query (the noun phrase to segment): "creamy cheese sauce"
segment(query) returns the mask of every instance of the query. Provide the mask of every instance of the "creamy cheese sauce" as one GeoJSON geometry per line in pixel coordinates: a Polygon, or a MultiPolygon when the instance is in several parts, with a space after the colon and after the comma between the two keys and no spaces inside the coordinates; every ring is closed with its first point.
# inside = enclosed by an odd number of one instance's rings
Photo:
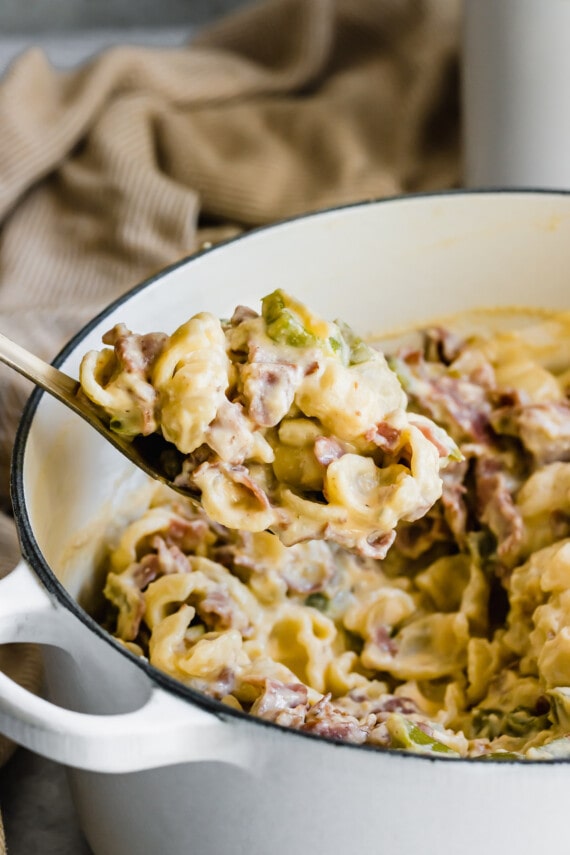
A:
{"type": "MultiPolygon", "coordinates": [[[[340,539],[309,539],[287,547],[274,533],[224,526],[158,486],[145,513],[125,528],[119,540],[110,544],[105,592],[109,605],[105,626],[130,648],[173,677],[230,705],[279,724],[347,741],[448,756],[546,758],[569,755],[570,702],[570,314],[504,311],[468,315],[427,328],[397,345],[384,338],[382,349],[394,349],[387,361],[407,395],[406,424],[437,423],[443,438],[451,436],[463,454],[442,470],[442,495],[416,518],[399,518],[393,545],[380,558],[345,547],[340,539]]],[[[297,421],[323,424],[320,410],[287,416],[282,446],[299,441],[315,455],[317,436],[297,421]]],[[[346,478],[347,508],[356,505],[346,478]]],[[[431,443],[439,441],[430,426],[431,443]]]]}
{"type": "Polygon", "coordinates": [[[86,354],[81,365],[81,382],[84,392],[107,412],[112,427],[129,437],[159,432],[185,456],[178,483],[193,490],[211,519],[231,529],[259,532],[270,529],[288,546],[310,539],[326,539],[368,557],[383,558],[393,541],[398,521],[420,518],[442,494],[441,468],[460,453],[450,438],[427,417],[407,411],[407,399],[397,377],[380,351],[368,346],[341,322],[326,322],[280,290],[263,299],[260,313],[238,306],[231,320],[223,323],[207,312],[196,315],[169,336],[161,332],[140,337],[119,324],[103,338],[114,347],[86,354]]]}

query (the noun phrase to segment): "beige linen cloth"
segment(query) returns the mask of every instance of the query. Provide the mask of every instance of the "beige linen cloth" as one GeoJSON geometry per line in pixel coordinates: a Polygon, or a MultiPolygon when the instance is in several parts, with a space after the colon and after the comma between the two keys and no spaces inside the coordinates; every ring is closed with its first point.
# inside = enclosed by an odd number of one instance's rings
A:
{"type": "MultiPolygon", "coordinates": [[[[106,303],[163,266],[196,250],[204,241],[216,241],[243,229],[320,207],[412,191],[454,186],[460,183],[458,99],[458,0],[274,0],[246,8],[214,25],[182,49],[112,48],[72,72],[56,72],[38,49],[19,57],[0,84],[0,330],[45,358],[52,359],[67,339],[106,303]]],[[[15,428],[30,385],[2,366],[0,370],[0,508],[0,567],[5,573],[17,560],[17,544],[9,514],[9,462],[15,428]]],[[[34,690],[39,686],[40,671],[33,647],[1,649],[0,667],[34,690]]],[[[10,755],[9,743],[0,742],[0,763],[10,755]]]]}

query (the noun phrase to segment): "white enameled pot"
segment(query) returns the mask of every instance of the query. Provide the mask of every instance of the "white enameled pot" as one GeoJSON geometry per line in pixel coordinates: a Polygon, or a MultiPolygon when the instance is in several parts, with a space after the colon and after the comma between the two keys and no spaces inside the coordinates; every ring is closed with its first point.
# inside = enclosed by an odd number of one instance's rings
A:
{"type": "MultiPolygon", "coordinates": [[[[101,630],[81,606],[92,594],[102,532],[136,510],[137,495],[146,490],[144,478],[83,422],[45,394],[35,392],[19,429],[13,467],[13,493],[24,558],[18,569],[0,585],[0,642],[38,641],[43,644],[49,699],[39,699],[0,676],[0,731],[33,750],[68,766],[71,785],[85,834],[96,855],[270,855],[289,855],[293,851],[341,855],[353,853],[500,855],[563,850],[567,836],[566,805],[570,763],[479,762],[428,758],[333,743],[249,718],[184,688],[129,654],[101,630]]],[[[363,335],[422,321],[470,307],[512,304],[570,308],[570,194],[533,192],[455,193],[373,202],[322,212],[259,230],[177,264],[125,296],[100,315],[69,344],[57,362],[67,372],[76,376],[81,353],[99,345],[102,333],[121,320],[138,332],[170,330],[200,309],[226,317],[238,302],[256,306],[260,297],[278,286],[289,290],[328,318],[342,317],[363,335]]]]}

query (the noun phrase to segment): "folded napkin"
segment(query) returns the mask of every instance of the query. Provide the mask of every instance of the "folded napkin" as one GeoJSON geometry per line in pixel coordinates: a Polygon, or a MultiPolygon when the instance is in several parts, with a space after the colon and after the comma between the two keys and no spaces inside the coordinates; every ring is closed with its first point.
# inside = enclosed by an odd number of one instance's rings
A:
{"type": "MultiPolygon", "coordinates": [[[[27,52],[13,64],[0,86],[0,329],[44,358],[52,359],[64,342],[104,305],[153,272],[202,246],[248,228],[319,207],[412,191],[449,187],[460,184],[458,66],[459,0],[274,0],[246,8],[214,25],[182,49],[112,48],[71,72],[56,72],[38,49],[27,52]]],[[[10,567],[16,558],[9,500],[9,463],[15,428],[30,385],[0,366],[0,507],[5,513],[0,526],[0,555],[10,567]]],[[[0,665],[32,689],[40,685],[36,654],[29,649],[4,648],[0,665]]],[[[10,750],[0,744],[0,763],[10,750]]]]}

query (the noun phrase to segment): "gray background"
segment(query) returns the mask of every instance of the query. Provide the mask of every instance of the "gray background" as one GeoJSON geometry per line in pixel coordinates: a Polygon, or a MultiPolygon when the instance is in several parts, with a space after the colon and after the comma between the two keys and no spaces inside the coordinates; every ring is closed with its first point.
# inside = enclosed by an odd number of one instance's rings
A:
{"type": "Polygon", "coordinates": [[[244,0],[0,0],[0,31],[2,35],[50,32],[60,33],[83,29],[124,27],[131,28],[187,26],[204,24],[244,4],[244,0]]]}
{"type": "Polygon", "coordinates": [[[0,0],[0,75],[7,70],[13,60],[32,46],[40,47],[54,66],[63,69],[72,67],[86,60],[106,47],[119,44],[154,46],[179,46],[184,44],[204,26],[228,13],[250,4],[247,0],[0,0]]]}

